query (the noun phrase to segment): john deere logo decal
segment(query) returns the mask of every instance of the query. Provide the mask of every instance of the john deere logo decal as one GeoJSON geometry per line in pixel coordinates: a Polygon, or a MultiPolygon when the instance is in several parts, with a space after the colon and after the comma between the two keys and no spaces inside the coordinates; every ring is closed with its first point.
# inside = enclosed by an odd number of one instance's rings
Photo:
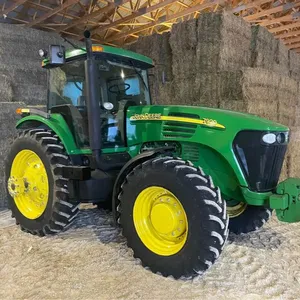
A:
{"type": "Polygon", "coordinates": [[[131,117],[130,116],[130,121],[141,121],[145,120],[150,121],[169,121],[178,122],[191,123],[205,126],[214,128],[225,129],[225,126],[224,126],[220,124],[215,120],[206,118],[200,119],[196,119],[183,117],[169,116],[164,116],[159,113],[153,113],[155,114],[148,113],[144,113],[146,114],[136,114],[131,117]]]}

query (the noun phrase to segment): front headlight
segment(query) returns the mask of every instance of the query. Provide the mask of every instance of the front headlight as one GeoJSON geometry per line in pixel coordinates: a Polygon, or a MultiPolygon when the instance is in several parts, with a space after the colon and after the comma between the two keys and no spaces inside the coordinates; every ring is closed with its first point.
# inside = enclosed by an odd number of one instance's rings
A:
{"type": "Polygon", "coordinates": [[[269,144],[270,145],[275,143],[278,144],[284,144],[288,143],[289,133],[290,132],[274,132],[272,133],[267,133],[262,136],[262,140],[265,144],[269,144]]]}
{"type": "Polygon", "coordinates": [[[273,144],[275,143],[277,138],[275,134],[273,133],[268,133],[264,135],[263,135],[262,139],[264,143],[269,144],[273,144]]]}

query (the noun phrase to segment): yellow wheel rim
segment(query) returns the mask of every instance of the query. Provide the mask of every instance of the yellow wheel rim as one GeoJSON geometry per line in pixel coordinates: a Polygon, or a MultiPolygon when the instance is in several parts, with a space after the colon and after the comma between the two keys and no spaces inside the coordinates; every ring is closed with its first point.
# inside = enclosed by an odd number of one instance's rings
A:
{"type": "Polygon", "coordinates": [[[186,214],[184,209],[177,197],[168,190],[164,188],[156,186],[152,186],[143,190],[136,199],[133,211],[133,217],[135,228],[140,239],[147,248],[158,255],[167,256],[173,255],[179,252],[187,241],[188,225],[186,214]]]}
{"type": "Polygon", "coordinates": [[[229,206],[227,206],[227,213],[229,217],[229,218],[233,218],[237,217],[243,213],[245,212],[243,211],[245,211],[247,207],[247,203],[241,202],[236,205],[231,207],[229,206]]]}
{"type": "Polygon", "coordinates": [[[13,161],[11,169],[10,177],[8,181],[8,190],[18,209],[25,217],[32,220],[40,217],[44,212],[48,203],[49,191],[49,186],[47,173],[44,164],[38,155],[34,152],[30,150],[21,150],[16,156],[13,161]]]}

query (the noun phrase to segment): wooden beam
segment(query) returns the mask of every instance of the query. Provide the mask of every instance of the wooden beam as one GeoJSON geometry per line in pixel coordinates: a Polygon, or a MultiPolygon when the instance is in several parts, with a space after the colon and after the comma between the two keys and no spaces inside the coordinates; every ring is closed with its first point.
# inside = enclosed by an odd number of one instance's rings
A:
{"type": "Polygon", "coordinates": [[[266,9],[261,11],[262,12],[255,13],[251,15],[245,16],[244,18],[246,21],[253,22],[257,21],[260,18],[266,16],[270,16],[270,15],[275,13],[284,12],[293,8],[296,8],[300,6],[300,1],[296,1],[292,3],[286,3],[282,5],[277,6],[270,9],[266,9]]]}
{"type": "Polygon", "coordinates": [[[284,25],[281,26],[268,29],[271,33],[279,32],[281,31],[290,29],[300,27],[300,22],[298,21],[296,22],[284,25]]]}
{"type": "Polygon", "coordinates": [[[271,2],[273,1],[271,0],[255,0],[255,1],[245,4],[240,5],[232,9],[233,14],[234,13],[238,13],[244,10],[251,9],[249,8],[254,8],[261,5],[271,2]]]}
{"type": "Polygon", "coordinates": [[[47,19],[55,15],[61,11],[79,2],[81,0],[67,0],[60,6],[59,6],[45,14],[29,23],[25,26],[30,27],[31,27],[46,20],[47,19]]]}
{"type": "MultiPolygon", "coordinates": [[[[39,4],[31,1],[27,1],[26,4],[28,4],[30,8],[32,8],[43,11],[47,11],[47,12],[53,9],[53,7],[51,7],[44,5],[39,4]]],[[[59,16],[65,16],[67,18],[72,19],[76,19],[80,17],[67,13],[60,13],[60,12],[56,14],[59,16]]]]}
{"type": "Polygon", "coordinates": [[[141,8],[129,15],[125,17],[121,18],[114,22],[108,25],[101,26],[91,31],[92,33],[99,34],[99,33],[121,24],[124,23],[148,13],[155,11],[168,5],[176,2],[176,0],[166,0],[164,1],[152,6],[144,7],[141,8]]]}
{"type": "Polygon", "coordinates": [[[98,17],[99,15],[107,13],[110,10],[125,4],[129,2],[131,0],[121,0],[119,1],[111,2],[106,6],[105,7],[93,12],[90,14],[88,14],[77,20],[72,21],[67,25],[61,28],[56,32],[59,32],[64,31],[69,29],[72,27],[76,26],[85,22],[91,19],[98,17]]]}
{"type": "MultiPolygon", "coordinates": [[[[300,35],[300,30],[293,30],[295,31],[290,31],[286,33],[275,35],[275,38],[278,39],[283,39],[295,36],[300,35]]],[[[300,28],[300,23],[299,26],[300,28]]]]}
{"type": "Polygon", "coordinates": [[[1,11],[1,15],[5,17],[7,17],[8,14],[17,8],[21,5],[22,5],[28,0],[19,0],[17,1],[5,9],[6,10],[1,11]]]}
{"type": "Polygon", "coordinates": [[[118,39],[121,39],[130,34],[135,34],[142,31],[146,30],[154,26],[156,26],[175,19],[188,15],[197,11],[199,11],[212,7],[221,2],[221,0],[213,0],[213,1],[202,4],[195,5],[189,8],[177,13],[167,16],[166,15],[160,18],[156,21],[150,22],[149,24],[135,28],[126,32],[120,33],[108,38],[107,40],[103,41],[104,42],[109,42],[114,41],[118,39]]]}
{"type": "Polygon", "coordinates": [[[296,37],[291,39],[285,40],[282,42],[286,45],[292,44],[296,42],[300,42],[300,36],[296,37]]]}
{"type": "Polygon", "coordinates": [[[264,27],[279,23],[283,22],[287,22],[292,21],[295,19],[294,14],[290,14],[285,16],[284,16],[276,18],[275,18],[268,20],[257,21],[260,26],[264,26],[264,27]]]}
{"type": "Polygon", "coordinates": [[[291,50],[292,49],[296,49],[300,47],[300,43],[299,42],[288,46],[287,47],[291,50]]]}

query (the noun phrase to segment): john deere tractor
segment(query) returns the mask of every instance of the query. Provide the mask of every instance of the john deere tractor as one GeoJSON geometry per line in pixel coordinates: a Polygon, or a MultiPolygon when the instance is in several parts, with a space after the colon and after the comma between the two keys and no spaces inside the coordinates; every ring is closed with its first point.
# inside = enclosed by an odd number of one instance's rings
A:
{"type": "Polygon", "coordinates": [[[89,33],[85,32],[86,48],[67,51],[61,46],[51,45],[48,52],[40,51],[44,57],[42,65],[49,73],[47,112],[24,108],[17,111],[22,115],[16,126],[19,133],[13,144],[6,163],[7,186],[9,194],[9,206],[16,221],[24,231],[41,236],[58,233],[66,229],[78,214],[80,202],[94,203],[100,207],[111,208],[116,225],[122,227],[122,232],[135,257],[140,259],[143,265],[156,273],[177,278],[190,278],[202,273],[212,266],[222,251],[229,231],[237,234],[246,233],[260,228],[270,217],[274,209],[280,221],[295,222],[300,221],[300,179],[290,179],[278,184],[280,174],[289,138],[289,129],[282,125],[251,115],[229,111],[200,107],[151,105],[147,72],[153,65],[152,60],[136,53],[112,47],[92,44],[89,33]]]}

